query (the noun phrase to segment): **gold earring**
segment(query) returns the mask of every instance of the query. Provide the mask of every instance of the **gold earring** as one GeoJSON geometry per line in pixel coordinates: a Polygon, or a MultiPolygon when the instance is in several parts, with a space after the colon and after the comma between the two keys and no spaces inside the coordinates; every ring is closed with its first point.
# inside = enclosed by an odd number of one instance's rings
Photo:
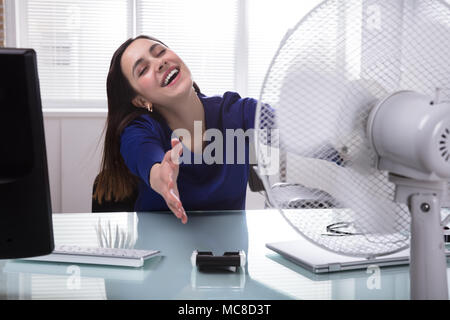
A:
{"type": "Polygon", "coordinates": [[[146,106],[148,111],[151,112],[153,112],[153,106],[151,104],[147,104],[146,106]]]}

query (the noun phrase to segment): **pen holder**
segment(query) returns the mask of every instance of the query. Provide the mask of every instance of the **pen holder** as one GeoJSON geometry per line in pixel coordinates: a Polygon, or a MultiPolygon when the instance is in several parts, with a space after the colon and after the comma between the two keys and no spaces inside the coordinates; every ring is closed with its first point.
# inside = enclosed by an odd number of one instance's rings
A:
{"type": "Polygon", "coordinates": [[[128,249],[133,248],[135,244],[137,239],[136,235],[125,227],[121,226],[117,223],[113,222],[113,223],[109,220],[105,223],[103,223],[100,218],[95,226],[96,234],[97,234],[98,246],[101,248],[115,248],[128,249]]]}

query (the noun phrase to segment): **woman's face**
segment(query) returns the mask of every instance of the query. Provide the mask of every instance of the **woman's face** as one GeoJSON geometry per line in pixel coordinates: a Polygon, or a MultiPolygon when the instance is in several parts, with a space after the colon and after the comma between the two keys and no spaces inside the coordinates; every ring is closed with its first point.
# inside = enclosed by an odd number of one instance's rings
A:
{"type": "Polygon", "coordinates": [[[162,106],[168,105],[192,90],[193,82],[190,71],[181,59],[171,50],[158,42],[146,39],[137,39],[130,44],[123,54],[121,60],[121,65],[122,71],[132,86],[138,94],[137,98],[141,100],[140,106],[143,106],[141,101],[145,100],[153,105],[162,106]]]}

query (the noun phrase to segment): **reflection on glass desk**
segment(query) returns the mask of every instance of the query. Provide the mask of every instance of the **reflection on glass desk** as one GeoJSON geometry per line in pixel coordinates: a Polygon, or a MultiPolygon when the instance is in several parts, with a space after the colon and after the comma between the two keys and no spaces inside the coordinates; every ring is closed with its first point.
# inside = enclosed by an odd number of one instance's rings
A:
{"type": "Polygon", "coordinates": [[[266,242],[295,240],[300,237],[276,210],[249,210],[245,211],[207,212],[188,212],[189,220],[185,226],[171,214],[160,212],[53,214],[55,243],[85,246],[118,247],[127,247],[139,249],[156,249],[161,251],[161,255],[146,261],[142,268],[134,268],[40,262],[19,260],[0,260],[0,299],[251,299],[409,299],[409,267],[388,267],[377,270],[365,270],[318,274],[312,273],[289,261],[265,247],[266,242]],[[248,264],[234,272],[219,271],[213,272],[204,272],[192,267],[190,258],[194,249],[222,254],[226,251],[245,250],[248,264]]]}

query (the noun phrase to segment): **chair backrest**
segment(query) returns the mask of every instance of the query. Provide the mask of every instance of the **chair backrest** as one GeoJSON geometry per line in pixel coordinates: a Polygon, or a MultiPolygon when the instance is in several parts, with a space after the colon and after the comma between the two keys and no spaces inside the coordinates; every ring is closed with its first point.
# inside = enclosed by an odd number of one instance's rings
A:
{"type": "MultiPolygon", "coordinates": [[[[92,209],[90,210],[94,213],[95,212],[135,212],[134,208],[137,197],[137,189],[130,197],[121,201],[107,201],[103,198],[101,204],[92,196],[92,209]]],[[[93,196],[97,186],[98,174],[94,181],[92,194],[93,196]]]]}
{"type": "Polygon", "coordinates": [[[250,190],[253,192],[258,192],[265,191],[263,183],[259,177],[256,171],[257,169],[255,165],[250,165],[248,182],[250,190]]]}

